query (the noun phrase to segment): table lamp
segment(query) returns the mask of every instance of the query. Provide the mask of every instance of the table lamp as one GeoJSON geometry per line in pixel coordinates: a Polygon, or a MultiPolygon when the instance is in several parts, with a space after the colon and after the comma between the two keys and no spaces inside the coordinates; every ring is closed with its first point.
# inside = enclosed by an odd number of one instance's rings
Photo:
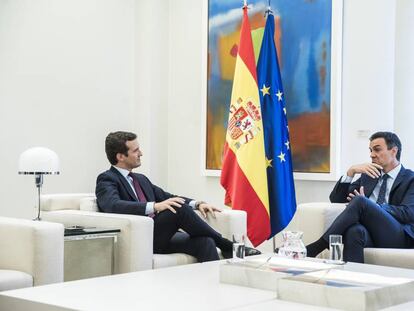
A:
{"type": "Polygon", "coordinates": [[[19,166],[18,173],[26,175],[35,175],[35,183],[38,190],[38,212],[37,216],[34,220],[41,220],[40,215],[41,206],[40,205],[40,199],[41,189],[43,182],[43,175],[54,174],[60,174],[59,170],[60,164],[59,158],[55,152],[47,148],[41,147],[34,147],[28,149],[21,154],[19,160],[19,166]]]}

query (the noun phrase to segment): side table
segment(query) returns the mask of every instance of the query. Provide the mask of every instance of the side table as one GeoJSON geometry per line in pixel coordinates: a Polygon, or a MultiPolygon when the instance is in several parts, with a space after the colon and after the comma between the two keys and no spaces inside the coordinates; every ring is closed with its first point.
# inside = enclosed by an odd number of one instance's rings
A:
{"type": "Polygon", "coordinates": [[[115,257],[114,258],[117,235],[121,229],[100,228],[77,226],[65,228],[64,241],[64,281],[69,281],[95,277],[109,275],[113,274],[115,257]]]}

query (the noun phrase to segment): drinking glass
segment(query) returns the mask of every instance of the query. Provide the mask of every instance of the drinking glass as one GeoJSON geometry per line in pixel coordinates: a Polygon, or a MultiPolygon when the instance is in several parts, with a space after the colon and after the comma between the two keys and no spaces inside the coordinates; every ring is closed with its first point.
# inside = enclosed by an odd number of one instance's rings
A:
{"type": "Polygon", "coordinates": [[[342,236],[340,235],[331,235],[330,234],[329,239],[330,260],[333,263],[342,263],[343,261],[343,249],[342,236]]]}
{"type": "Polygon", "coordinates": [[[233,260],[243,260],[245,255],[245,238],[243,234],[233,234],[233,260]]]}

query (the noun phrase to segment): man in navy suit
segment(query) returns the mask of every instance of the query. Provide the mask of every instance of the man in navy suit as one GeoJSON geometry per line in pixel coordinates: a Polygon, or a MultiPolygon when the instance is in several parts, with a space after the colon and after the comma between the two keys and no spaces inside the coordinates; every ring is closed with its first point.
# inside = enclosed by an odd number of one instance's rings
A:
{"type": "MultiPolygon", "coordinates": [[[[138,143],[136,134],[120,131],[108,134],[105,143],[105,149],[108,160],[112,165],[110,169],[102,173],[97,177],[96,192],[98,208],[103,212],[138,215],[152,217],[154,221],[154,239],[153,243],[154,253],[185,253],[196,257],[199,262],[215,260],[219,259],[216,246],[221,249],[224,257],[231,257],[232,251],[232,242],[224,238],[197,215],[193,209],[198,209],[205,218],[209,212],[215,218],[215,212],[221,212],[217,208],[202,201],[196,201],[188,198],[176,196],[165,191],[151,182],[146,176],[131,171],[140,166],[142,153],[138,143]],[[178,232],[179,228],[186,232],[178,232]]],[[[261,254],[256,249],[246,248],[246,255],[252,255],[261,254]]]]}
{"type": "Polygon", "coordinates": [[[409,248],[414,247],[414,172],[403,167],[400,162],[402,146],[400,140],[396,134],[389,132],[376,132],[370,138],[370,151],[371,163],[360,164],[351,166],[345,175],[338,181],[330,195],[331,203],[344,203],[349,202],[344,211],[339,215],[321,238],[313,243],[307,246],[308,256],[313,258],[328,247],[329,235],[334,234],[343,235],[344,251],[344,260],[364,263],[364,247],[391,248],[409,248]],[[362,174],[356,181],[355,174],[362,174]]]}

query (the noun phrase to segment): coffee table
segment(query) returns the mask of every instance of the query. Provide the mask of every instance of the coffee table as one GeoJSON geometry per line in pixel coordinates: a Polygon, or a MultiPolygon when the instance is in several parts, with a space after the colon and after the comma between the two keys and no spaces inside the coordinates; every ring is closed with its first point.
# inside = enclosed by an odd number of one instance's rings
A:
{"type": "MultiPolygon", "coordinates": [[[[161,269],[122,274],[42,286],[3,292],[0,295],[0,310],[30,310],[34,311],[41,310],[51,311],[64,310],[181,310],[272,310],[283,308],[283,310],[329,310],[325,308],[277,300],[275,292],[219,283],[219,265],[223,262],[217,261],[161,269]]],[[[414,270],[348,263],[346,268],[353,271],[370,272],[384,275],[409,277],[414,279],[414,270]]],[[[406,305],[413,311],[411,303],[390,308],[390,310],[408,310],[406,305]]]]}

